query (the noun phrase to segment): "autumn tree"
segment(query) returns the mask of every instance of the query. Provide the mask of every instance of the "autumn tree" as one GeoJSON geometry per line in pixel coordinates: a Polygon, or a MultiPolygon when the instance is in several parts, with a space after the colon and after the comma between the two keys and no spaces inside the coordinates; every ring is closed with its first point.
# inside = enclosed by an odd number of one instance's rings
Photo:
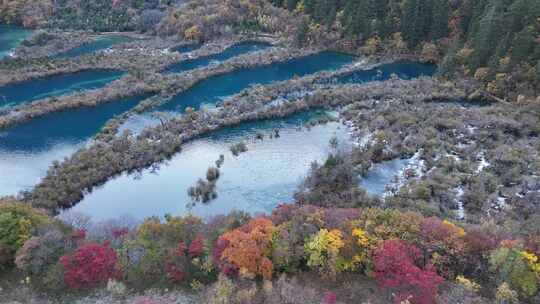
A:
{"type": "Polygon", "coordinates": [[[395,295],[395,300],[397,304],[404,300],[409,300],[409,302],[417,304],[429,304],[434,303],[434,299],[437,293],[438,286],[444,281],[429,264],[423,268],[419,262],[422,257],[421,251],[415,246],[401,240],[387,240],[382,242],[375,252],[374,257],[374,274],[379,286],[392,290],[395,295]]]}
{"type": "Polygon", "coordinates": [[[14,256],[18,249],[22,247],[25,243],[25,242],[31,238],[38,228],[52,223],[51,219],[43,212],[37,210],[25,204],[20,203],[2,202],[0,200],[0,268],[7,266],[11,266],[13,261],[14,256]]]}
{"type": "Polygon", "coordinates": [[[59,258],[64,270],[64,279],[68,286],[75,289],[92,288],[108,281],[108,279],[116,277],[118,273],[116,252],[106,243],[102,245],[95,243],[91,243],[80,246],[72,255],[65,255],[59,258]]]}
{"type": "Polygon", "coordinates": [[[507,283],[512,289],[516,291],[525,298],[534,296],[538,291],[538,284],[540,284],[540,263],[538,257],[534,254],[521,249],[513,245],[504,245],[491,252],[489,259],[491,270],[497,274],[497,279],[502,283],[507,283]]]}
{"type": "MultiPolygon", "coordinates": [[[[218,244],[223,244],[221,249],[216,256],[223,267],[229,264],[237,268],[240,274],[244,276],[251,277],[259,275],[266,279],[271,279],[273,270],[273,265],[271,261],[268,257],[270,253],[271,239],[274,226],[270,220],[263,218],[255,218],[240,228],[224,233],[218,240],[218,244]]],[[[222,271],[226,268],[222,267],[222,271]]]]}

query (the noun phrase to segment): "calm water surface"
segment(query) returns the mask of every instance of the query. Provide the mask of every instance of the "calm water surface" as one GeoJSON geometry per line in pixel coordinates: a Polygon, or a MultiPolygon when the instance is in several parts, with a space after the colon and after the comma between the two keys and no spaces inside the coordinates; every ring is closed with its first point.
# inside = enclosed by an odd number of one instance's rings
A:
{"type": "Polygon", "coordinates": [[[437,66],[433,64],[422,63],[410,61],[399,61],[394,63],[384,64],[372,69],[354,71],[356,72],[350,74],[341,76],[336,78],[337,82],[342,83],[363,83],[373,81],[380,81],[389,80],[393,74],[397,75],[399,78],[407,80],[420,77],[421,76],[433,76],[437,69],[437,66]]]}
{"type": "Polygon", "coordinates": [[[157,108],[157,110],[164,111],[178,111],[182,112],[187,107],[199,108],[201,104],[214,104],[225,97],[233,95],[254,84],[267,84],[272,82],[288,80],[296,76],[303,76],[325,70],[336,70],[354,61],[354,57],[336,52],[324,52],[271,65],[249,69],[241,70],[203,80],[192,88],[174,97],[168,102],[157,108]]]}
{"type": "Polygon", "coordinates": [[[19,104],[24,102],[28,102],[49,97],[60,96],[82,90],[95,89],[103,87],[124,75],[124,72],[109,70],[88,70],[80,72],[56,75],[37,79],[30,80],[23,82],[0,87],[0,108],[19,104]]]}
{"type": "Polygon", "coordinates": [[[395,176],[399,173],[410,163],[410,159],[393,159],[395,160],[386,161],[375,165],[370,169],[366,175],[360,178],[360,186],[366,190],[369,195],[376,196],[382,196],[386,190],[386,186],[390,184],[393,180],[395,176]]]}
{"type": "MultiPolygon", "coordinates": [[[[267,48],[271,47],[271,45],[266,43],[254,42],[247,42],[243,43],[237,44],[226,49],[222,52],[217,54],[199,58],[194,59],[190,59],[171,65],[165,69],[168,72],[175,73],[179,73],[190,70],[206,66],[212,63],[216,63],[221,62],[240,55],[252,52],[263,50],[267,48]]],[[[188,45],[183,47],[179,47],[179,52],[191,51],[188,45]],[[186,50],[182,51],[184,47],[186,50]]],[[[195,46],[193,50],[198,47],[195,46]]]]}
{"type": "Polygon", "coordinates": [[[4,25],[0,25],[0,59],[5,57],[25,39],[30,35],[32,31],[19,27],[4,25]]]}
{"type": "MultiPolygon", "coordinates": [[[[235,208],[253,213],[270,211],[280,202],[290,202],[297,185],[307,172],[312,161],[323,161],[329,152],[328,142],[335,134],[343,142],[349,140],[346,129],[336,122],[299,131],[298,128],[315,114],[297,115],[286,119],[245,124],[235,128],[228,128],[185,145],[184,149],[156,172],[148,170],[136,175],[121,175],[90,193],[72,210],[87,213],[99,220],[128,214],[140,218],[168,213],[181,214],[192,212],[203,217],[227,212],[235,208]],[[198,204],[191,211],[185,206],[191,200],[187,195],[187,189],[206,173],[208,167],[214,165],[220,154],[226,155],[221,177],[218,183],[218,199],[208,204],[198,204]],[[234,158],[229,149],[230,145],[247,137],[251,138],[248,142],[249,151],[234,158]],[[281,130],[279,138],[270,139],[268,135],[277,127],[281,130]],[[263,141],[253,139],[258,131],[267,135],[263,141]]],[[[35,185],[44,174],[52,161],[68,156],[81,147],[99,130],[108,119],[127,110],[137,104],[144,96],[121,102],[115,102],[92,108],[84,108],[51,114],[0,132],[0,172],[7,173],[0,175],[0,195],[14,194],[35,185]]],[[[323,52],[314,55],[268,66],[238,71],[204,80],[191,89],[176,96],[158,109],[162,111],[182,112],[188,106],[198,108],[204,104],[213,104],[254,84],[263,84],[290,79],[295,76],[302,76],[324,70],[336,70],[354,61],[354,57],[334,52],[323,52]]],[[[99,71],[88,71],[82,73],[55,76],[9,87],[0,87],[0,95],[4,95],[4,105],[69,93],[76,90],[99,87],[121,76],[121,72],[99,71]]],[[[374,80],[382,80],[394,73],[406,79],[433,74],[434,67],[415,63],[401,62],[383,66],[373,70],[354,73],[337,80],[343,82],[364,82],[374,80]]],[[[395,163],[387,170],[374,168],[362,182],[370,193],[381,193],[394,174],[384,172],[399,171],[400,163],[395,163]]],[[[225,60],[241,53],[257,50],[269,46],[248,44],[234,46],[213,58],[205,58],[200,64],[208,64],[213,60],[225,60]]],[[[189,64],[180,68],[190,69],[189,64]]]]}
{"type": "Polygon", "coordinates": [[[85,145],[101,128],[107,120],[132,108],[141,100],[148,96],[142,95],[136,97],[128,98],[115,102],[108,103],[94,107],[84,107],[72,110],[52,113],[0,131],[0,196],[7,195],[13,195],[22,190],[27,190],[37,183],[45,174],[47,169],[51,164],[53,160],[61,160],[85,145]]]}
{"type": "Polygon", "coordinates": [[[223,154],[225,159],[217,185],[218,198],[207,204],[198,203],[190,212],[203,217],[226,213],[234,209],[255,213],[271,211],[278,203],[291,202],[293,194],[298,184],[308,171],[311,162],[324,160],[330,150],[328,141],[335,135],[343,142],[349,141],[348,135],[344,127],[338,123],[331,123],[314,127],[309,130],[298,130],[313,114],[301,114],[287,119],[244,124],[238,127],[220,130],[207,137],[192,142],[184,146],[183,150],[156,172],[145,170],[142,174],[130,175],[125,174],[110,181],[86,196],[83,201],[70,210],[91,215],[95,219],[115,218],[126,214],[139,219],[153,215],[162,216],[167,213],[176,214],[186,214],[190,211],[185,207],[191,200],[187,194],[187,189],[195,184],[199,178],[204,178],[207,170],[223,154]],[[230,145],[247,138],[249,151],[235,158],[229,150],[230,145]],[[267,136],[276,128],[280,129],[280,137],[271,139],[267,136]],[[257,131],[266,134],[264,141],[253,139],[257,131]]]}
{"type": "Polygon", "coordinates": [[[113,35],[109,36],[101,37],[95,39],[94,41],[88,42],[62,53],[55,56],[57,58],[72,58],[81,56],[89,54],[108,49],[114,45],[129,42],[135,40],[132,38],[127,36],[119,35],[113,35]]]}

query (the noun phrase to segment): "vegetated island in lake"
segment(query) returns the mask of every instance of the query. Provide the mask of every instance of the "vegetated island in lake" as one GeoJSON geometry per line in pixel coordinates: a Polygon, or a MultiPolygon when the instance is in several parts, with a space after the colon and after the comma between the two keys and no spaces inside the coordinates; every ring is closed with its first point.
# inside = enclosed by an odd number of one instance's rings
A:
{"type": "MultiPolygon", "coordinates": [[[[0,5],[0,165],[24,159],[29,169],[37,168],[40,172],[10,170],[5,180],[25,180],[24,192],[0,199],[0,290],[4,301],[72,303],[79,301],[108,303],[539,303],[540,263],[540,4],[535,0],[446,1],[446,0],[4,1],[0,5]],[[208,136],[248,125],[270,124],[315,110],[331,111],[347,136],[332,139],[295,184],[287,183],[287,196],[279,196],[281,189],[266,189],[262,181],[252,193],[235,179],[226,164],[255,178],[265,167],[260,164],[280,164],[280,158],[257,148],[275,144],[277,148],[291,136],[321,136],[320,132],[293,133],[285,130],[279,140],[271,140],[279,131],[249,133],[250,138],[234,137],[237,142],[248,142],[247,152],[206,159],[225,161],[215,185],[218,199],[203,208],[221,209],[228,214],[199,218],[179,208],[147,211],[171,189],[192,184],[190,164],[204,169],[213,165],[191,162],[190,147],[198,147],[208,136]],[[10,153],[38,146],[56,146],[56,138],[66,139],[73,147],[41,158],[36,153],[13,158],[10,153]],[[77,212],[97,197],[115,219],[94,219],[77,212]],[[330,50],[328,59],[313,70],[306,64],[304,73],[293,64],[330,50]],[[138,180],[114,184],[127,175],[141,177],[138,193],[162,191],[151,198],[128,195],[138,180]],[[173,177],[183,180],[159,184],[146,182],[153,171],[158,176],[176,168],[173,177]],[[258,209],[225,199],[230,194],[256,197],[258,209]],[[130,130],[130,121],[145,116],[151,123],[130,130]],[[145,220],[121,216],[135,209],[145,220]],[[186,156],[185,166],[167,167],[186,156]],[[58,126],[73,125],[69,133],[58,126]],[[96,75],[107,69],[112,75],[96,75]],[[260,159],[258,164],[242,161],[260,159]]],[[[184,206],[188,189],[173,189],[183,193],[177,204],[184,206]]]]}

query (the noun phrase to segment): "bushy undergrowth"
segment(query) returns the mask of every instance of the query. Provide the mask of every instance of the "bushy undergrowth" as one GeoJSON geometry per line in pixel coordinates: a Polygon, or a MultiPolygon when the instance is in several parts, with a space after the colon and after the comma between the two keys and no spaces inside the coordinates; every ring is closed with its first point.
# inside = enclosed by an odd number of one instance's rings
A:
{"type": "MultiPolygon", "coordinates": [[[[283,204],[276,208],[271,215],[252,218],[242,213],[233,213],[204,221],[192,216],[182,217],[166,216],[164,220],[149,218],[136,227],[113,227],[104,235],[81,230],[48,228],[46,233],[30,232],[12,260],[27,277],[28,283],[47,290],[88,289],[118,281],[131,288],[146,288],[150,286],[184,286],[199,290],[215,282],[221,273],[222,278],[205,292],[215,299],[226,297],[223,303],[236,303],[240,291],[244,300],[257,296],[261,290],[250,285],[269,281],[283,274],[294,275],[310,270],[318,273],[324,278],[333,281],[348,273],[362,274],[375,279],[393,302],[407,300],[411,303],[433,303],[442,280],[453,281],[493,297],[499,287],[499,297],[513,293],[523,301],[534,301],[540,282],[540,266],[537,240],[513,234],[511,230],[502,227],[496,232],[491,224],[461,226],[436,217],[425,217],[418,213],[393,209],[345,209],[283,204]]],[[[46,220],[45,216],[25,206],[25,212],[46,220]]],[[[24,206],[2,205],[3,211],[24,206]]],[[[14,213],[2,212],[3,217],[10,217],[14,213]]]]}
{"type": "MultiPolygon", "coordinates": [[[[417,154],[416,169],[401,172],[402,181],[389,189],[384,204],[388,206],[419,211],[423,213],[477,222],[487,214],[501,221],[511,218],[519,222],[529,221],[533,223],[538,220],[536,215],[539,209],[539,162],[538,158],[539,110],[538,103],[530,103],[521,105],[476,103],[437,100],[414,105],[406,102],[361,101],[349,106],[343,113],[361,144],[352,154],[349,168],[358,168],[359,173],[372,164],[394,159],[407,158],[417,154]]],[[[319,168],[315,173],[311,173],[308,179],[324,180],[334,176],[319,168]]],[[[342,189],[329,189],[328,193],[343,193],[342,189]]],[[[536,223],[522,227],[537,227],[536,223]]],[[[321,201],[310,201],[314,204],[325,203],[321,201]]]]}
{"type": "Polygon", "coordinates": [[[40,228],[53,222],[46,214],[27,205],[19,203],[4,202],[0,201],[0,269],[11,264],[15,254],[32,236],[37,234],[40,228]]]}

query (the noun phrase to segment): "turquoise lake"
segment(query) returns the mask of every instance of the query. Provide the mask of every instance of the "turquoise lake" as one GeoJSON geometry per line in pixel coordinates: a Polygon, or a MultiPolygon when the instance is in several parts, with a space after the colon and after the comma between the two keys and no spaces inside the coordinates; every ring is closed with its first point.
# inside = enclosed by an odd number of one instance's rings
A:
{"type": "Polygon", "coordinates": [[[0,59],[5,57],[25,39],[30,35],[32,31],[19,27],[4,25],[0,25],[0,59]]]}
{"type": "Polygon", "coordinates": [[[408,61],[399,61],[388,64],[384,64],[372,69],[363,70],[359,70],[349,74],[338,77],[335,80],[340,83],[362,83],[370,81],[382,81],[389,80],[394,73],[398,78],[407,80],[424,76],[433,76],[437,70],[437,66],[433,64],[408,61]]]}
{"type": "MultiPolygon", "coordinates": [[[[278,203],[290,201],[298,184],[305,175],[312,161],[323,161],[329,152],[329,141],[334,135],[344,142],[349,142],[349,135],[345,127],[338,123],[331,123],[301,130],[302,125],[315,116],[323,114],[310,112],[278,120],[244,124],[238,127],[225,129],[186,144],[182,152],[176,155],[156,172],[145,169],[142,174],[131,175],[125,174],[113,179],[92,191],[72,210],[87,213],[98,219],[116,217],[128,212],[137,218],[168,213],[183,214],[190,212],[205,216],[228,212],[233,209],[244,210],[253,213],[270,211],[278,203]],[[190,199],[187,195],[187,189],[195,183],[218,158],[220,154],[226,155],[221,178],[218,182],[218,199],[208,205],[198,204],[191,210],[185,208],[190,199]],[[229,150],[230,145],[247,138],[249,151],[235,158],[229,150]],[[266,139],[262,141],[253,139],[257,132],[266,133],[266,139]],[[270,139],[267,135],[280,128],[280,137],[270,139]],[[137,208],[133,208],[133,201],[137,201],[137,208]]],[[[14,194],[22,190],[30,190],[46,172],[53,160],[61,160],[87,144],[89,139],[97,133],[107,120],[130,109],[147,96],[139,96],[131,99],[103,104],[94,108],[83,108],[50,114],[10,128],[0,132],[0,171],[8,173],[0,177],[0,196],[14,194]]],[[[255,84],[268,84],[314,73],[324,70],[335,70],[354,62],[354,57],[334,52],[324,52],[272,65],[237,71],[203,80],[192,88],[174,97],[156,110],[181,114],[186,107],[199,108],[204,105],[212,105],[255,84]]],[[[56,96],[80,90],[101,87],[122,76],[122,72],[93,70],[79,73],[54,76],[0,88],[0,95],[5,96],[2,106],[12,105],[49,96],[56,96]]],[[[433,74],[434,67],[410,62],[399,62],[371,70],[355,72],[342,78],[340,82],[365,82],[387,77],[394,73],[406,79],[433,74]]],[[[220,54],[219,60],[245,52],[254,51],[262,46],[250,44],[241,44],[220,54]]],[[[148,121],[137,119],[142,117],[152,121],[150,114],[134,116],[134,129],[148,126],[148,121]]],[[[366,187],[375,189],[379,183],[376,176],[370,179],[377,185],[366,187]]]]}
{"type": "Polygon", "coordinates": [[[325,70],[335,70],[353,62],[355,57],[335,52],[322,52],[320,53],[271,65],[237,71],[222,75],[209,78],[200,82],[189,90],[179,94],[166,103],[156,109],[160,111],[173,111],[182,112],[187,107],[199,108],[201,104],[214,104],[226,97],[238,93],[243,90],[254,84],[267,84],[272,82],[288,80],[296,76],[303,76],[325,70]]]}
{"type": "Polygon", "coordinates": [[[308,129],[300,127],[320,113],[302,113],[285,119],[248,123],[232,128],[224,129],[184,145],[183,150],[155,172],[149,169],[139,174],[124,174],[95,189],[69,211],[89,214],[95,221],[129,215],[139,220],[152,215],[162,216],[167,213],[176,214],[185,214],[189,212],[204,217],[226,213],[234,209],[241,210],[252,213],[269,212],[279,203],[290,202],[298,184],[305,175],[313,161],[323,161],[330,151],[329,142],[334,135],[342,142],[349,142],[349,136],[345,127],[336,122],[316,126],[308,129]],[[208,167],[213,166],[222,153],[226,158],[221,169],[221,176],[217,183],[218,198],[206,204],[199,203],[191,210],[185,206],[192,200],[187,194],[187,189],[195,184],[199,178],[204,178],[208,167]],[[243,140],[248,144],[248,151],[236,157],[229,150],[230,145],[243,140]],[[268,138],[275,128],[281,130],[278,138],[268,138]],[[262,140],[255,139],[256,133],[263,133],[266,137],[262,140]]]}
{"type": "Polygon", "coordinates": [[[95,135],[109,119],[132,108],[149,95],[142,95],[103,104],[96,107],[83,107],[72,110],[52,113],[0,131],[0,182],[0,196],[7,195],[13,195],[22,190],[27,190],[39,182],[40,178],[45,175],[47,168],[51,165],[53,160],[61,160],[85,145],[91,137],[95,135]]]}
{"type": "Polygon", "coordinates": [[[124,72],[109,70],[88,70],[80,72],[56,75],[22,82],[0,87],[0,108],[16,105],[26,102],[34,101],[40,99],[64,95],[78,91],[84,90],[101,88],[113,81],[118,79],[125,74],[124,72]]]}
{"type": "Polygon", "coordinates": [[[410,160],[408,159],[395,159],[393,160],[387,161],[374,165],[368,172],[365,176],[360,177],[360,186],[365,189],[368,194],[372,196],[380,197],[387,191],[386,186],[390,184],[398,173],[400,172],[409,164],[410,160]]]}
{"type": "MultiPolygon", "coordinates": [[[[275,124],[280,125],[278,121],[248,124],[241,127],[221,130],[212,137],[196,140],[186,145],[184,150],[157,171],[148,170],[136,175],[125,174],[113,179],[86,196],[81,203],[71,210],[88,214],[97,219],[102,219],[121,216],[125,213],[140,219],[152,215],[162,215],[166,213],[181,214],[192,212],[200,216],[209,216],[237,209],[253,213],[269,211],[279,203],[291,201],[293,194],[312,161],[322,161],[327,156],[329,139],[336,133],[341,140],[349,137],[343,127],[336,123],[318,126],[309,131],[296,129],[308,118],[299,119],[294,117],[282,124],[281,138],[260,142],[252,141],[248,152],[236,158],[230,154],[229,145],[246,137],[253,138],[255,133],[275,128],[275,124]],[[218,199],[207,205],[199,203],[192,211],[185,208],[190,199],[186,190],[205,174],[207,168],[213,164],[220,154],[224,154],[226,158],[222,177],[218,183],[218,199]],[[129,205],[135,200],[153,202],[149,205],[138,204],[136,210],[129,205]],[[104,203],[112,201],[120,205],[112,205],[104,203]],[[134,193],[126,198],[125,193],[134,193]]],[[[206,80],[161,106],[160,110],[181,112],[187,106],[198,108],[205,104],[214,104],[224,97],[234,94],[254,83],[267,83],[291,78],[295,75],[303,75],[326,69],[336,69],[353,61],[352,57],[335,53],[326,52],[271,66],[239,71],[206,80]]],[[[405,79],[434,74],[434,66],[408,62],[401,62],[381,67],[386,72],[368,70],[357,72],[340,81],[347,82],[366,82],[379,75],[390,75],[394,73],[405,79]]],[[[367,188],[369,194],[379,196],[384,192],[385,187],[406,164],[408,160],[398,160],[375,166],[361,181],[361,186],[367,188]]],[[[142,115],[134,118],[125,128],[137,131],[156,122],[148,115],[142,115]]]]}
{"type": "MultiPolygon", "coordinates": [[[[271,45],[266,43],[254,42],[247,42],[236,44],[226,49],[222,52],[217,54],[198,58],[194,59],[188,59],[171,65],[164,69],[166,72],[175,73],[179,73],[194,69],[199,68],[215,63],[222,62],[237,56],[248,53],[263,50],[267,48],[271,47],[271,45]]],[[[187,52],[191,51],[187,46],[185,51],[180,46],[178,52],[187,52]]]]}
{"type": "Polygon", "coordinates": [[[99,37],[92,41],[83,44],[67,51],[59,54],[54,57],[57,58],[72,58],[81,56],[89,54],[108,49],[114,45],[129,42],[134,40],[133,38],[121,35],[111,35],[109,36],[99,37]]]}

